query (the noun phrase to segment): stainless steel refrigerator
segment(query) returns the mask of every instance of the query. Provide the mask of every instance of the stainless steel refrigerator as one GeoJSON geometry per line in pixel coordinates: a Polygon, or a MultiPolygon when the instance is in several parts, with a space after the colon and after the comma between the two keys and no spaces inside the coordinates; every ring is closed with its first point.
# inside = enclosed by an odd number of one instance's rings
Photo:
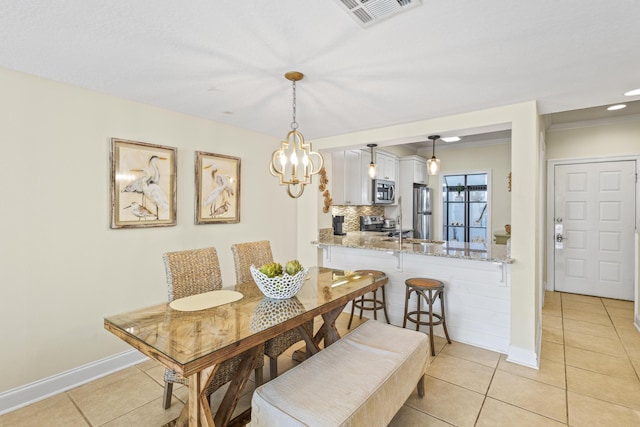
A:
{"type": "Polygon", "coordinates": [[[427,186],[414,184],[413,193],[413,220],[414,238],[423,239],[432,239],[432,214],[431,191],[427,186]]]}

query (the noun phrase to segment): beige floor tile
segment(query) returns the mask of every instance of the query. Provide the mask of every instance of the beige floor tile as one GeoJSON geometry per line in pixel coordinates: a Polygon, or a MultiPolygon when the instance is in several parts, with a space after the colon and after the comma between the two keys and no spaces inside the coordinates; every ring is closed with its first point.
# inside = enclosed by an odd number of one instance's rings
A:
{"type": "Polygon", "coordinates": [[[571,331],[565,331],[565,347],[574,347],[619,357],[626,357],[626,353],[618,336],[610,337],[600,337],[594,338],[593,336],[571,331]]]}
{"type": "Polygon", "coordinates": [[[632,357],[631,362],[637,375],[640,377],[640,359],[633,359],[632,357]]]}
{"type": "Polygon", "coordinates": [[[426,373],[430,376],[471,390],[479,393],[486,394],[494,372],[493,368],[463,359],[446,355],[442,353],[433,360],[426,373]]]}
{"type": "Polygon", "coordinates": [[[556,343],[560,344],[564,344],[564,334],[563,329],[551,328],[544,325],[542,327],[542,340],[556,343]]]}
{"type": "Polygon", "coordinates": [[[611,316],[611,320],[613,323],[616,329],[629,329],[637,331],[633,322],[633,317],[630,318],[625,316],[624,317],[616,316],[611,316]]]}
{"type": "Polygon", "coordinates": [[[541,359],[544,359],[560,363],[564,363],[565,358],[564,355],[564,344],[543,340],[541,344],[542,345],[541,352],[541,359]]]}
{"type": "Polygon", "coordinates": [[[542,383],[499,370],[497,370],[492,381],[488,394],[488,396],[496,399],[561,422],[566,422],[566,395],[565,390],[546,384],[542,383]]]}
{"type": "Polygon", "coordinates": [[[162,407],[162,397],[156,399],[103,425],[105,427],[119,427],[142,426],[161,426],[177,418],[179,415],[184,405],[175,401],[166,411],[162,407]]]}
{"type": "Polygon", "coordinates": [[[561,293],[552,291],[545,291],[544,300],[545,305],[548,303],[561,303],[561,293]]]}
{"type": "Polygon", "coordinates": [[[607,326],[612,324],[608,314],[604,314],[594,313],[586,311],[567,308],[563,309],[563,319],[571,319],[580,320],[588,322],[607,326]]]}
{"type": "Polygon", "coordinates": [[[582,349],[571,347],[565,348],[566,365],[575,367],[603,374],[617,377],[631,379],[636,379],[636,373],[630,361],[625,357],[617,357],[582,349]]]}
{"type": "Polygon", "coordinates": [[[490,367],[495,368],[497,365],[500,357],[500,353],[465,344],[453,341],[453,343],[444,347],[442,353],[447,355],[456,357],[490,367]]]}
{"type": "Polygon", "coordinates": [[[561,329],[563,328],[563,322],[561,317],[546,315],[543,312],[542,318],[542,322],[543,326],[550,328],[554,328],[561,329]]]}
{"type": "Polygon", "coordinates": [[[607,312],[603,304],[594,304],[581,302],[577,301],[569,300],[567,301],[563,301],[562,308],[563,306],[563,310],[571,310],[584,311],[590,313],[601,315],[607,315],[607,312]]]}
{"type": "Polygon", "coordinates": [[[616,335],[616,331],[612,324],[606,325],[602,325],[584,321],[566,318],[563,323],[565,331],[570,331],[579,332],[587,335],[591,335],[601,337],[611,337],[616,335]]]}
{"type": "Polygon", "coordinates": [[[115,378],[104,378],[69,391],[68,394],[93,426],[104,424],[122,415],[140,407],[162,396],[162,388],[158,383],[135,367],[132,367],[111,375],[115,378]]]}
{"type": "Polygon", "coordinates": [[[502,426],[507,427],[515,426],[522,427],[556,427],[565,426],[567,425],[551,419],[520,408],[491,398],[487,398],[481,411],[476,427],[498,427],[502,426]]]}
{"type": "Polygon", "coordinates": [[[450,345],[447,341],[446,338],[443,338],[439,336],[434,335],[434,347],[436,355],[438,355],[444,348],[449,346],[450,345]]]}
{"type": "Polygon", "coordinates": [[[160,363],[152,359],[148,359],[147,361],[134,365],[138,368],[144,371],[146,371],[152,368],[162,366],[160,363]]]}
{"type": "MultiPolygon", "coordinates": [[[[157,365],[146,370],[144,372],[153,379],[159,384],[164,387],[164,377],[165,367],[161,365],[157,365]]],[[[175,387],[180,384],[178,384],[174,385],[174,389],[175,387]]]]}
{"type": "Polygon", "coordinates": [[[542,309],[542,314],[547,315],[559,317],[563,316],[562,315],[562,310],[561,305],[551,305],[545,304],[542,309]]]}
{"type": "Polygon", "coordinates": [[[633,310],[634,308],[634,301],[618,300],[614,299],[602,298],[603,303],[607,308],[612,307],[616,307],[629,309],[633,310]]]}
{"type": "Polygon", "coordinates": [[[577,427],[608,426],[636,426],[640,425],[640,412],[629,408],[589,397],[576,393],[568,392],[568,401],[569,425],[577,427]]]}
{"type": "Polygon", "coordinates": [[[561,296],[563,304],[568,301],[573,301],[578,302],[598,305],[602,305],[601,297],[590,296],[577,294],[565,293],[561,293],[561,296]]]}
{"type": "Polygon", "coordinates": [[[388,427],[406,427],[410,426],[433,427],[449,427],[452,425],[427,414],[422,412],[414,408],[409,407],[405,404],[399,411],[388,425],[388,427]]]}
{"type": "Polygon", "coordinates": [[[405,405],[429,414],[441,420],[460,427],[473,426],[478,416],[485,396],[469,390],[426,375],[425,380],[425,396],[421,399],[414,392],[405,405]]]}
{"type": "Polygon", "coordinates": [[[605,308],[610,316],[615,316],[628,319],[628,320],[632,322],[633,321],[634,313],[634,308],[610,307],[605,308]]]}
{"type": "Polygon", "coordinates": [[[565,367],[564,363],[553,362],[546,359],[541,359],[540,368],[538,369],[529,368],[515,363],[508,362],[505,355],[503,355],[498,366],[498,369],[516,375],[561,388],[566,388],[565,377],[565,367]]]}
{"type": "Polygon", "coordinates": [[[89,426],[85,419],[73,403],[66,393],[62,393],[19,409],[4,415],[0,416],[0,426],[15,427],[63,426],[68,427],[84,427],[89,426]]]}
{"type": "Polygon", "coordinates": [[[637,380],[630,380],[609,376],[577,368],[571,366],[567,366],[567,386],[569,391],[593,397],[594,398],[640,410],[640,382],[637,380]]]}

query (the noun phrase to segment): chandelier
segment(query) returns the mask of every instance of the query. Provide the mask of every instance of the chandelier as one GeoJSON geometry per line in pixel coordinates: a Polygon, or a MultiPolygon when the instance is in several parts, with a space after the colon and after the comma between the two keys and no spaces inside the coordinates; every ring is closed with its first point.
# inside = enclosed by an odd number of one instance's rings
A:
{"type": "Polygon", "coordinates": [[[291,129],[287,135],[286,140],[282,141],[280,148],[274,151],[272,157],[270,164],[270,171],[273,176],[278,177],[281,185],[286,185],[289,196],[293,198],[297,198],[301,196],[306,185],[311,183],[311,179],[312,175],[317,174],[324,165],[324,159],[320,153],[311,151],[311,144],[305,143],[303,135],[297,130],[298,124],[296,121],[296,82],[303,79],[304,75],[299,72],[294,71],[285,73],[285,78],[292,81],[293,93],[293,119],[291,123],[291,129]]]}

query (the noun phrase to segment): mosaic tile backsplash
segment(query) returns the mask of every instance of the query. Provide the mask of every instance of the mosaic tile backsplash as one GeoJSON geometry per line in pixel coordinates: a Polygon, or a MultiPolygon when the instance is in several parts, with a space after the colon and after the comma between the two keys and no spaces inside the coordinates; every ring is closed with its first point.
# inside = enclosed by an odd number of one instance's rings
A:
{"type": "Polygon", "coordinates": [[[339,215],[343,215],[345,219],[343,226],[343,232],[359,231],[360,227],[359,216],[370,215],[384,215],[385,211],[383,206],[350,206],[343,205],[339,206],[332,206],[332,216],[339,215]]]}

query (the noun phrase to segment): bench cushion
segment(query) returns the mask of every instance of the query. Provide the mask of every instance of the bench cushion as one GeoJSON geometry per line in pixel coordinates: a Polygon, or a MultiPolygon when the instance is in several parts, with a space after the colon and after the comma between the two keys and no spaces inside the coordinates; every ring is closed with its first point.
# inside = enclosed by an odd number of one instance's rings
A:
{"type": "Polygon", "coordinates": [[[277,378],[259,387],[253,394],[252,405],[251,426],[386,426],[415,389],[429,362],[429,342],[425,334],[369,320],[335,343],[277,378]]]}

